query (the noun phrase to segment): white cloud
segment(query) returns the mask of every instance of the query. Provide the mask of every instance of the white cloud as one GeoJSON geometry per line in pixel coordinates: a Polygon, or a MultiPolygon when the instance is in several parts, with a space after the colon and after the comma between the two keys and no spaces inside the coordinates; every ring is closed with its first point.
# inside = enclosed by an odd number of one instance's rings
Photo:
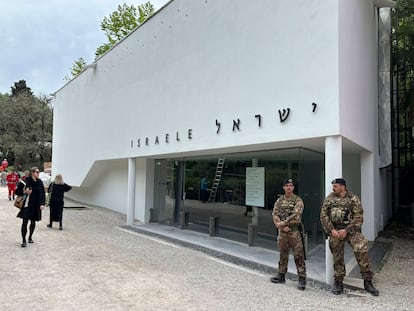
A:
{"type": "MultiPolygon", "coordinates": [[[[0,93],[10,93],[10,87],[20,80],[25,80],[35,95],[52,93],[61,87],[64,83],[64,77],[70,73],[71,66],[79,57],[83,57],[87,63],[93,62],[95,49],[107,41],[100,27],[100,23],[104,17],[116,10],[118,5],[124,3],[138,5],[148,1],[96,0],[39,0],[35,1],[21,0],[0,0],[0,93]]],[[[168,1],[164,0],[149,1],[158,9],[168,1]]]]}

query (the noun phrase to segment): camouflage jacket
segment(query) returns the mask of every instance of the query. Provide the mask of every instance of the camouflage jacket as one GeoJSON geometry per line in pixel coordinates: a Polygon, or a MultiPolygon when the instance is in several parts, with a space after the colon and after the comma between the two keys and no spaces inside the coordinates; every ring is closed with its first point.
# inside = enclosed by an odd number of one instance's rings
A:
{"type": "Polygon", "coordinates": [[[328,195],[324,201],[321,209],[320,218],[321,223],[324,230],[329,236],[332,229],[346,229],[347,232],[352,234],[358,231],[360,231],[363,223],[363,209],[359,197],[355,195],[351,192],[347,191],[346,195],[342,197],[333,192],[328,195]]]}
{"type": "Polygon", "coordinates": [[[301,223],[304,206],[303,200],[297,195],[293,194],[289,199],[284,195],[280,196],[277,200],[274,205],[273,212],[272,214],[274,223],[281,222],[283,227],[284,226],[297,225],[301,223]]]}

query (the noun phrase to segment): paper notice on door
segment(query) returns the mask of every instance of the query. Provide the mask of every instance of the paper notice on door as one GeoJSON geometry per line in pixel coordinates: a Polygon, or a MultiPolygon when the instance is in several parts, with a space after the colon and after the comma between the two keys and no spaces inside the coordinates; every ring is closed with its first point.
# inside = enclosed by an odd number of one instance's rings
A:
{"type": "Polygon", "coordinates": [[[265,185],[265,167],[246,167],[246,205],[260,207],[264,207],[265,185]]]}

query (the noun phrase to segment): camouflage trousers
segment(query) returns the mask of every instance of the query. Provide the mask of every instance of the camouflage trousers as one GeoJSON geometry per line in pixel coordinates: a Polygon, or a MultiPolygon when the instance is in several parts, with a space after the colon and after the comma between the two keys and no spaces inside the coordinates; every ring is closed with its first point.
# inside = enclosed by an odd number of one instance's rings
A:
{"type": "Polygon", "coordinates": [[[302,240],[299,231],[291,231],[287,233],[279,230],[278,240],[278,244],[280,255],[280,259],[279,263],[278,272],[284,274],[287,272],[289,256],[290,248],[292,248],[295,262],[297,269],[297,273],[299,277],[306,277],[306,268],[303,249],[302,240]]]}
{"type": "Polygon", "coordinates": [[[343,240],[330,236],[329,241],[329,245],[333,256],[334,270],[334,277],[335,281],[342,282],[346,273],[344,258],[344,251],[345,241],[347,241],[352,248],[356,259],[358,263],[362,276],[363,280],[372,280],[373,274],[371,270],[369,257],[368,256],[368,241],[362,233],[358,232],[354,234],[349,234],[343,240]]]}

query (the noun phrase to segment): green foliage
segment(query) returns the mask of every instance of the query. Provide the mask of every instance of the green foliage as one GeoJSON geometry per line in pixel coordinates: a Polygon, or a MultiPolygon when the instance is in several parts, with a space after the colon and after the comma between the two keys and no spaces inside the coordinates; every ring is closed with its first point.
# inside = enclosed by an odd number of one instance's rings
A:
{"type": "Polygon", "coordinates": [[[393,9],[392,22],[392,61],[394,73],[394,77],[397,84],[393,86],[393,90],[397,97],[397,101],[393,102],[394,107],[399,107],[394,117],[397,118],[393,123],[396,127],[395,134],[393,138],[395,146],[398,146],[399,155],[394,158],[395,165],[402,168],[412,166],[413,164],[413,144],[414,142],[412,129],[414,125],[414,1],[410,0],[398,0],[396,8],[393,9]]]}
{"type": "MultiPolygon", "coordinates": [[[[95,53],[95,61],[104,54],[136,28],[147,20],[154,12],[154,6],[149,1],[138,6],[133,5],[129,6],[126,4],[118,5],[117,10],[113,12],[103,19],[100,25],[108,40],[107,42],[98,47],[95,53]]],[[[86,63],[83,58],[79,58],[72,66],[70,76],[65,76],[64,80],[69,81],[81,73],[86,63]]]]}
{"type": "Polygon", "coordinates": [[[70,81],[73,78],[80,74],[83,70],[86,64],[85,60],[81,57],[76,61],[73,63],[71,70],[71,76],[65,76],[64,80],[66,81],[70,81]]]}
{"type": "Polygon", "coordinates": [[[112,47],[124,38],[133,30],[141,24],[154,13],[154,7],[149,1],[136,7],[134,5],[128,6],[127,4],[119,5],[118,6],[117,10],[105,17],[101,23],[101,28],[104,32],[108,40],[108,42],[100,46],[95,53],[95,59],[97,59],[112,47]]]}
{"type": "MultiPolygon", "coordinates": [[[[403,74],[404,81],[399,81],[399,90],[401,87],[411,93],[413,88],[414,66],[414,1],[410,0],[399,0],[396,7],[393,11],[393,39],[392,43],[393,51],[393,62],[397,67],[398,72],[403,74]]],[[[405,104],[405,100],[401,103],[405,104]]]]}
{"type": "Polygon", "coordinates": [[[138,7],[139,14],[138,17],[138,23],[141,24],[145,22],[150,16],[154,14],[154,7],[149,1],[139,6],[138,7]]]}
{"type": "Polygon", "coordinates": [[[71,72],[72,76],[75,76],[82,72],[84,67],[86,64],[85,60],[83,58],[79,58],[73,65],[71,69],[71,72]]]}
{"type": "Polygon", "coordinates": [[[394,12],[396,15],[396,19],[394,19],[394,23],[398,23],[398,32],[414,35],[414,4],[412,0],[398,0],[396,8],[395,7],[394,12]]]}
{"type": "Polygon", "coordinates": [[[14,87],[11,87],[12,91],[12,96],[16,96],[20,94],[25,94],[32,95],[32,92],[30,88],[28,86],[27,88],[26,82],[25,80],[21,80],[17,82],[16,82],[14,87]]]}
{"type": "Polygon", "coordinates": [[[104,31],[108,40],[109,44],[113,45],[121,40],[126,36],[134,29],[138,26],[137,13],[137,8],[133,5],[129,6],[125,3],[122,5],[118,5],[117,11],[115,11],[108,16],[110,17],[105,17],[101,23],[101,30],[104,31]]]}
{"type": "MultiPolygon", "coordinates": [[[[3,94],[0,98],[0,117],[2,121],[0,124],[0,151],[3,157],[6,157],[11,165],[14,165],[17,169],[28,168],[32,166],[37,166],[42,167],[44,162],[51,161],[51,148],[53,117],[49,99],[44,96],[38,97],[33,96],[30,92],[19,92],[14,95],[3,94]]],[[[19,88],[21,80],[15,84],[15,88],[19,88]]]]}
{"type": "Polygon", "coordinates": [[[107,52],[112,46],[110,43],[106,43],[98,47],[95,53],[95,60],[99,57],[107,52]]]}

